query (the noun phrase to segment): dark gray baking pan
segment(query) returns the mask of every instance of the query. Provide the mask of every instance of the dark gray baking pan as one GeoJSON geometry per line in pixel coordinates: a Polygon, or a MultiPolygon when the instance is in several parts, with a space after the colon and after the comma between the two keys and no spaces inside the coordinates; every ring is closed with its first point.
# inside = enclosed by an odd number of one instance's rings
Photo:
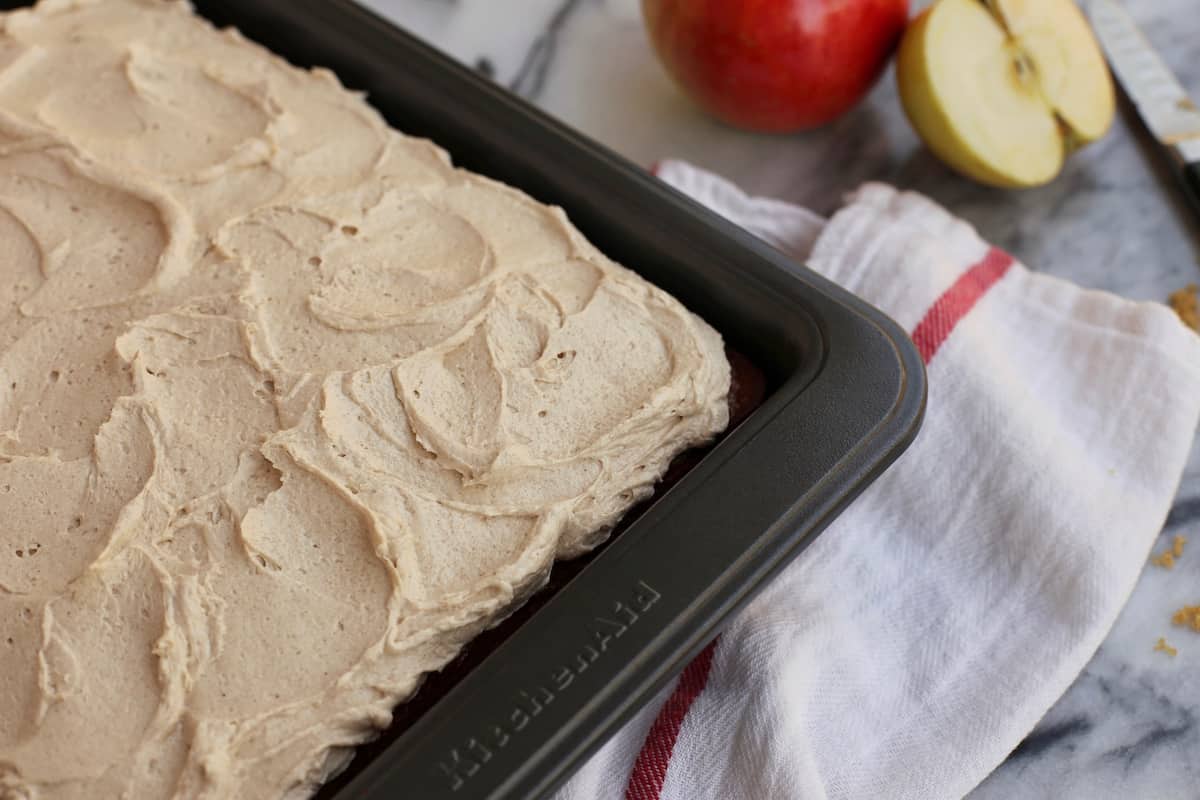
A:
{"type": "Polygon", "coordinates": [[[727,618],[816,537],[845,506],[902,452],[917,432],[924,408],[925,378],[921,359],[903,331],[884,315],[667,187],[647,173],[347,0],[196,0],[197,11],[220,25],[230,25],[296,64],[329,66],[349,88],[362,90],[396,128],[430,138],[447,148],[458,164],[521,188],[539,200],[562,206],[576,225],[604,252],[671,292],[712,324],[765,375],[766,394],[756,409],[604,549],[573,575],[451,685],[417,695],[424,710],[374,748],[326,795],[363,800],[390,798],[536,798],[550,793],[709,641],[727,618]]]}

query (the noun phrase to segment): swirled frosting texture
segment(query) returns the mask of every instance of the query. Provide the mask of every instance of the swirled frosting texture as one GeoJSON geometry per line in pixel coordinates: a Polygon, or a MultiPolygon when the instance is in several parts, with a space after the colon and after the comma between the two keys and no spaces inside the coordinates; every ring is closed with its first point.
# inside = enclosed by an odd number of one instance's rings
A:
{"type": "Polygon", "coordinates": [[[627,508],[647,495],[673,455],[725,427],[729,370],[718,335],[669,296],[595,251],[557,210],[453,165],[435,145],[397,133],[327,71],[300,72],[231,31],[217,31],[173,1],[47,2],[0,18],[0,796],[7,798],[279,797],[304,795],[432,671],[542,583],[554,558],[578,554],[596,543],[627,508]]]}

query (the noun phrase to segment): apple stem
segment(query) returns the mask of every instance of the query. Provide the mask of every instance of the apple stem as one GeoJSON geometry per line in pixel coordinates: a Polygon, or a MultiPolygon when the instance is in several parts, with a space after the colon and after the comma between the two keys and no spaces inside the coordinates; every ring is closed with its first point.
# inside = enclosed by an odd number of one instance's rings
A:
{"type": "Polygon", "coordinates": [[[1002,9],[999,6],[997,0],[980,0],[989,13],[993,16],[1001,27],[1011,36],[1011,31],[1002,9]]]}
{"type": "Polygon", "coordinates": [[[1036,88],[1037,70],[1036,65],[1031,56],[1022,48],[1014,34],[997,0],[979,0],[1004,31],[1013,54],[1013,62],[1016,75],[1018,80],[1023,86],[1036,88]]]}

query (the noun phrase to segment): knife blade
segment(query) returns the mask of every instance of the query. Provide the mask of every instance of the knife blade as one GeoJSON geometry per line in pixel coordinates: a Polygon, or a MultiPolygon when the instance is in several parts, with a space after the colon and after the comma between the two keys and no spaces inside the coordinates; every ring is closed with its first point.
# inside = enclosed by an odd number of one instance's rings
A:
{"type": "Polygon", "coordinates": [[[1122,5],[1115,0],[1090,0],[1088,12],[1094,30],[1122,87],[1133,102],[1145,126],[1170,155],[1180,172],[1185,190],[1196,211],[1200,215],[1200,110],[1122,5]]]}

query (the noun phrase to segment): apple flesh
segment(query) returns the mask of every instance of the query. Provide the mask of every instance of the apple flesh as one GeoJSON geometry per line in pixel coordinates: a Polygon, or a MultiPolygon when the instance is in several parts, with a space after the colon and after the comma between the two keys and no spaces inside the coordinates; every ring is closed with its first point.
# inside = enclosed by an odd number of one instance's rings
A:
{"type": "Polygon", "coordinates": [[[733,125],[757,131],[786,132],[819,126],[845,113],[863,97],[882,73],[907,23],[909,0],[643,0],[642,6],[649,36],[664,67],[687,94],[714,116],[733,125]]]}
{"type": "Polygon", "coordinates": [[[1113,83],[1090,26],[1072,0],[939,0],[916,19],[904,35],[897,60],[897,77],[902,103],[916,131],[936,155],[958,171],[981,182],[1002,187],[1028,187],[1044,184],[1059,174],[1069,151],[1102,137],[1111,125],[1115,107],[1113,83]]]}

